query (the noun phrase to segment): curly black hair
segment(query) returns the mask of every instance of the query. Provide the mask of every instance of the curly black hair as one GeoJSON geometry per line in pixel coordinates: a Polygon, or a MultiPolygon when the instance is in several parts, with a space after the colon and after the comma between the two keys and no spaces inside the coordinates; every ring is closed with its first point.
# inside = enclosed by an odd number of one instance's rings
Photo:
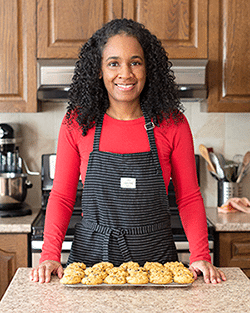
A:
{"type": "Polygon", "coordinates": [[[76,113],[76,119],[85,137],[89,129],[99,122],[103,115],[107,110],[109,106],[109,100],[107,92],[102,79],[99,78],[100,74],[102,58],[102,53],[107,43],[108,39],[118,34],[124,34],[137,38],[144,52],[147,76],[145,85],[140,97],[141,107],[158,127],[164,119],[168,120],[171,115],[177,124],[181,119],[184,109],[181,104],[178,95],[178,88],[174,80],[175,76],[171,68],[172,64],[169,60],[167,54],[160,41],[141,24],[132,20],[124,19],[114,19],[106,24],[100,29],[94,33],[92,37],[83,45],[79,54],[79,59],[77,60],[74,73],[69,91],[69,103],[67,109],[66,119],[70,122],[72,118],[76,113]]]}

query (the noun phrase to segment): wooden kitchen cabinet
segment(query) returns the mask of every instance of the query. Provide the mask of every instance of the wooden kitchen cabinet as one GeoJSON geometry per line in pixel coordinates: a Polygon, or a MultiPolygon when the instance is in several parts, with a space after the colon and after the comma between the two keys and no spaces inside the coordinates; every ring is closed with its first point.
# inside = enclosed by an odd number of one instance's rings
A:
{"type": "Polygon", "coordinates": [[[38,58],[54,58],[56,59],[77,58],[80,48],[95,31],[105,23],[115,18],[130,18],[142,23],[161,40],[168,53],[170,58],[207,58],[207,12],[208,0],[140,0],[136,1],[128,0],[63,0],[37,0],[37,30],[38,58]]]}
{"type": "Polygon", "coordinates": [[[36,90],[37,86],[36,73],[36,0],[0,0],[0,36],[1,40],[0,49],[0,112],[37,112],[36,90]]]}
{"type": "Polygon", "coordinates": [[[209,0],[209,60],[207,68],[208,78],[208,112],[250,112],[250,56],[249,52],[250,12],[249,0],[209,0]]]}
{"type": "Polygon", "coordinates": [[[226,233],[221,232],[219,235],[219,262],[218,266],[225,267],[240,267],[244,271],[246,275],[250,278],[250,232],[224,232],[226,233]]]}
{"type": "Polygon", "coordinates": [[[114,12],[117,5],[115,0],[107,2],[103,0],[69,0],[37,0],[37,46],[38,58],[53,58],[58,59],[77,58],[80,48],[95,31],[102,26],[102,24],[116,16],[112,13],[112,9],[114,6],[114,12]]]}
{"type": "Polygon", "coordinates": [[[14,275],[16,270],[20,267],[28,267],[28,234],[0,234],[0,299],[1,299],[6,289],[14,275]]]}

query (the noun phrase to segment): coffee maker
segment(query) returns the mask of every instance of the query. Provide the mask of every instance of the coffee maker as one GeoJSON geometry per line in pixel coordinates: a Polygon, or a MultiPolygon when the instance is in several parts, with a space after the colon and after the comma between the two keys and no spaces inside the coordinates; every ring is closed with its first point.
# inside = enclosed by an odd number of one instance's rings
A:
{"type": "Polygon", "coordinates": [[[0,124],[0,217],[10,217],[28,215],[32,213],[28,205],[24,203],[27,193],[27,189],[31,188],[32,184],[27,180],[27,174],[23,173],[22,167],[23,161],[19,154],[19,148],[16,144],[17,142],[14,136],[14,130],[10,125],[2,123],[4,124],[0,124]]]}

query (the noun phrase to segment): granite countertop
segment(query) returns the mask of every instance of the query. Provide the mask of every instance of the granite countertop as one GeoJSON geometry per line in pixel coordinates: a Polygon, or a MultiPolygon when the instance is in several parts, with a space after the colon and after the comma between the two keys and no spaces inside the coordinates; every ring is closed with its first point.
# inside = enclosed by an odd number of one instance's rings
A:
{"type": "Polygon", "coordinates": [[[45,284],[30,282],[28,276],[30,268],[19,268],[0,303],[0,312],[27,312],[32,313],[39,312],[69,312],[100,313],[104,312],[121,313],[139,313],[186,312],[215,312],[250,312],[250,302],[246,299],[250,299],[250,281],[239,268],[222,268],[227,277],[227,281],[216,285],[210,284],[205,284],[201,276],[189,287],[177,287],[173,288],[167,287],[91,287],[77,288],[67,287],[61,284],[56,276],[53,276],[51,283],[45,284]]]}
{"type": "Polygon", "coordinates": [[[227,232],[233,232],[250,231],[250,214],[245,213],[241,212],[229,213],[218,213],[218,212],[217,208],[213,207],[207,207],[206,210],[207,217],[211,223],[215,226],[216,231],[227,232]]]}
{"type": "Polygon", "coordinates": [[[31,226],[32,224],[39,212],[40,208],[31,208],[33,214],[29,215],[16,217],[0,217],[0,234],[3,233],[30,233],[31,231],[31,226]]]}

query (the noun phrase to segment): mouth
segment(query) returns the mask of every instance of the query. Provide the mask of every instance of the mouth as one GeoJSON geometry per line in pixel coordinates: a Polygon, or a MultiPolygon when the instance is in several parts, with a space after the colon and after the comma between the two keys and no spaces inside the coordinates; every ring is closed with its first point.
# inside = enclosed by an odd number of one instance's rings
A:
{"type": "Polygon", "coordinates": [[[128,91],[134,88],[135,84],[115,84],[118,88],[119,89],[124,91],[128,91]]]}

